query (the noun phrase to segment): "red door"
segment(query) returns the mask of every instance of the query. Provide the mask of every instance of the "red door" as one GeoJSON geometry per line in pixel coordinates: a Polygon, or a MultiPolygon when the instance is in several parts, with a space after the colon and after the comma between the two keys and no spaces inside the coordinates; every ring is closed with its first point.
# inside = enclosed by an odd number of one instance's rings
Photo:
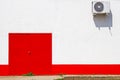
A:
{"type": "Polygon", "coordinates": [[[10,65],[9,70],[9,74],[12,75],[19,75],[26,74],[30,72],[32,72],[32,73],[37,75],[40,74],[49,74],[51,72],[52,62],[52,34],[50,33],[38,33],[40,34],[34,33],[35,34],[29,33],[10,33],[9,36],[9,67],[10,65]]]}

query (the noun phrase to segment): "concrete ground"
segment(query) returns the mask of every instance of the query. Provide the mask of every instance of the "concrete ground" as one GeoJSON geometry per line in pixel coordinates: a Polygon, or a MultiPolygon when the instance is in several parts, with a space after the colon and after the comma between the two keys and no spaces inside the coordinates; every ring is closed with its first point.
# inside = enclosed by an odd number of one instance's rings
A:
{"type": "Polygon", "coordinates": [[[0,80],[53,80],[61,77],[59,76],[0,76],[0,80]]]}

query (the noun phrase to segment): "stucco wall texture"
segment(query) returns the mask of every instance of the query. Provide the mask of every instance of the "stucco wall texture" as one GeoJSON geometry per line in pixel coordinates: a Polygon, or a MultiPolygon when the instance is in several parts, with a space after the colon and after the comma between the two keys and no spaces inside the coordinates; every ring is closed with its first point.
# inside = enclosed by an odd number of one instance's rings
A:
{"type": "Polygon", "coordinates": [[[119,16],[120,11],[119,6],[120,8],[120,0],[109,0],[110,4],[110,11],[109,15],[105,16],[101,15],[93,16],[92,9],[92,0],[0,0],[0,75],[21,75],[30,72],[32,72],[37,75],[44,74],[48,75],[51,74],[120,74],[120,45],[120,14],[119,16]]]}

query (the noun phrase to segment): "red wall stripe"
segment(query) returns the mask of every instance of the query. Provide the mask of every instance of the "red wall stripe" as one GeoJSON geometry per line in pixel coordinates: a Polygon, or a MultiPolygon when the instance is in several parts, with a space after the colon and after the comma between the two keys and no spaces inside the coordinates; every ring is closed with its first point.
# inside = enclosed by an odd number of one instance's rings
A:
{"type": "Polygon", "coordinates": [[[68,65],[53,65],[52,70],[54,75],[55,74],[59,74],[57,73],[62,74],[73,74],[71,75],[78,74],[76,75],[81,74],[94,74],[92,75],[97,74],[115,74],[113,75],[117,74],[120,74],[120,65],[119,64],[117,65],[113,64],[109,65],[103,64],[99,65],[101,64],[91,65],[86,65],[88,64],[84,65],[80,65],[70,64],[68,65]]]}
{"type": "MultiPolygon", "coordinates": [[[[70,64],[72,65],[52,65],[52,69],[50,66],[49,70],[50,69],[52,70],[48,72],[50,73],[45,73],[44,71],[42,72],[38,72],[40,71],[35,69],[34,68],[35,72],[32,72],[36,75],[54,75],[65,74],[69,74],[76,75],[81,74],[90,75],[88,74],[92,75],[90,74],[96,75],[97,74],[101,75],[106,74],[108,75],[109,74],[119,75],[120,73],[120,65],[74,65],[70,64]]],[[[11,69],[9,72],[9,66],[5,65],[0,65],[0,76],[4,76],[15,75],[23,75],[19,73],[15,74],[10,74],[11,72],[10,73],[11,69]]]]}

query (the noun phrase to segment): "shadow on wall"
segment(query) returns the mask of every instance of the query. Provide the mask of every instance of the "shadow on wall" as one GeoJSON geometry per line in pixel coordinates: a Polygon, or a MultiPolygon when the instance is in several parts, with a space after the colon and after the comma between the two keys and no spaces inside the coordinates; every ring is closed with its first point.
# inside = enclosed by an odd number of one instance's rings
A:
{"type": "Polygon", "coordinates": [[[112,12],[108,13],[110,14],[104,15],[106,14],[100,15],[94,15],[93,18],[94,22],[96,27],[100,30],[100,28],[108,28],[110,30],[112,26],[112,12]]]}

